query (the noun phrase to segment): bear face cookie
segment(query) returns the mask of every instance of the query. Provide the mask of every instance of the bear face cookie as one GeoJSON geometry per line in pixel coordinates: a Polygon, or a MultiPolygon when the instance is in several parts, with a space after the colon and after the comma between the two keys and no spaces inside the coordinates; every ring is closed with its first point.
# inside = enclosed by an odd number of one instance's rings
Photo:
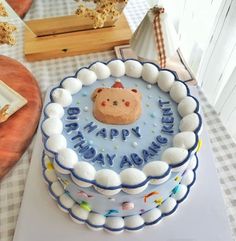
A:
{"type": "Polygon", "coordinates": [[[109,124],[122,125],[133,123],[135,121],[140,117],[141,111],[141,96],[140,92],[136,89],[125,89],[120,81],[121,80],[116,80],[115,84],[110,88],[98,88],[94,91],[92,95],[92,99],[94,103],[93,110],[93,114],[96,119],[101,122],[109,124]]]}

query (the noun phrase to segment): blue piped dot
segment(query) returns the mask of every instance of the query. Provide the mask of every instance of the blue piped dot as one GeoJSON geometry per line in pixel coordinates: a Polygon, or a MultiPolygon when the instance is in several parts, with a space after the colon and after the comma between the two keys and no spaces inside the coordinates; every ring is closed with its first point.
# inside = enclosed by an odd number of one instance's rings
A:
{"type": "Polygon", "coordinates": [[[87,92],[83,92],[82,95],[84,97],[85,97],[89,94],[87,92]]]}

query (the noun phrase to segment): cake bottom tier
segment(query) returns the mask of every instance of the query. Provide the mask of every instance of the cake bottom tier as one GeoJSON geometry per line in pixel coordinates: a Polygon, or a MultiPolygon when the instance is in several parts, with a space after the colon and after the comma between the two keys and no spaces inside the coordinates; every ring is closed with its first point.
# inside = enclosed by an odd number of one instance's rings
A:
{"type": "Polygon", "coordinates": [[[140,199],[140,194],[137,198],[135,195],[119,195],[118,197],[104,197],[104,200],[108,199],[109,202],[114,202],[114,206],[107,207],[106,206],[106,203],[101,205],[102,200],[96,199],[98,195],[102,196],[101,194],[97,194],[93,202],[98,204],[97,207],[93,203],[92,207],[87,200],[92,196],[91,192],[96,193],[95,189],[88,192],[79,191],[81,195],[80,194],[78,199],[73,193],[78,191],[68,187],[76,187],[76,184],[73,183],[68,176],[59,175],[55,170],[53,166],[53,160],[46,155],[44,153],[42,159],[43,175],[45,180],[48,185],[50,195],[56,201],[58,206],[62,211],[67,212],[73,221],[80,224],[85,223],[91,229],[96,230],[105,229],[106,231],[118,233],[124,230],[135,231],[142,229],[146,225],[155,225],[163,218],[175,212],[178,206],[188,195],[190,188],[194,183],[196,178],[196,171],[198,164],[198,160],[196,154],[192,159],[187,169],[183,172],[177,174],[171,177],[170,183],[164,183],[162,189],[159,186],[158,190],[163,195],[164,192],[163,187],[167,189],[165,196],[161,196],[157,192],[152,195],[152,191],[149,195],[144,194],[143,198],[147,198],[143,208],[138,207],[138,210],[131,208],[131,210],[124,210],[124,213],[121,212],[114,208],[120,202],[125,205],[124,201],[129,196],[130,200],[126,202],[126,209],[135,202],[130,202],[136,199],[140,199]],[[152,205],[147,205],[146,202],[152,203],[152,205]],[[98,212],[98,207],[103,211],[98,212]],[[102,207],[106,207],[105,211],[102,207]]]}

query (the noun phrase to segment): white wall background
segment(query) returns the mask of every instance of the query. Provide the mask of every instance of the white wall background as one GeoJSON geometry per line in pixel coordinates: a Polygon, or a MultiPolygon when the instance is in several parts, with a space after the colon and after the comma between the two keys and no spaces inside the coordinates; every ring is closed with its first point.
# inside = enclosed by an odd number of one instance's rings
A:
{"type": "Polygon", "coordinates": [[[153,0],[148,0],[151,7],[159,2],[165,8],[173,22],[180,38],[180,48],[187,62],[194,73],[208,100],[212,104],[231,135],[236,141],[236,0],[165,0],[161,1],[153,0]]]}

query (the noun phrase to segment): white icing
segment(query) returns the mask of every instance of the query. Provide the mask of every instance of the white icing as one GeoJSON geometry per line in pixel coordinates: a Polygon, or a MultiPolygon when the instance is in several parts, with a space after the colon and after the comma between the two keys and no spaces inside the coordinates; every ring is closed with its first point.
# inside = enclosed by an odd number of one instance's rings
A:
{"type": "Polygon", "coordinates": [[[47,105],[45,109],[45,112],[47,116],[52,117],[58,118],[60,119],[62,118],[64,114],[64,110],[62,106],[60,104],[56,103],[51,103],[47,105]]]}
{"type": "Polygon", "coordinates": [[[146,223],[150,223],[154,222],[160,218],[162,213],[161,212],[159,208],[153,208],[153,209],[141,215],[143,218],[145,222],[146,223]]]}
{"type": "Polygon", "coordinates": [[[53,101],[59,104],[63,107],[65,107],[69,106],[72,102],[72,97],[69,91],[65,89],[61,88],[56,88],[52,93],[52,97],[53,101]]]}
{"type": "Polygon", "coordinates": [[[97,78],[96,74],[92,71],[88,69],[84,68],[85,69],[81,69],[78,73],[77,77],[82,83],[82,84],[86,86],[89,85],[93,84],[97,79],[97,78]]]}
{"type": "Polygon", "coordinates": [[[51,165],[51,160],[50,159],[46,154],[43,159],[44,166],[47,167],[50,163],[51,165]]]}
{"type": "Polygon", "coordinates": [[[109,77],[111,73],[110,69],[107,67],[108,66],[100,62],[98,62],[94,64],[90,67],[90,70],[94,71],[97,76],[98,79],[105,79],[109,77]]]}
{"type": "Polygon", "coordinates": [[[130,228],[136,228],[141,226],[145,223],[144,222],[143,218],[139,215],[132,215],[134,216],[129,216],[124,218],[125,226],[125,227],[130,228]]]}
{"type": "Polygon", "coordinates": [[[195,113],[191,113],[193,114],[190,114],[184,117],[180,122],[179,128],[182,132],[185,131],[194,131],[199,127],[200,121],[198,115],[195,113]]]}
{"type": "MultiPolygon", "coordinates": [[[[169,166],[166,162],[160,161],[153,161],[151,162],[150,162],[144,166],[143,171],[146,175],[147,176],[155,177],[156,176],[161,176],[166,173],[167,169],[168,171],[169,166]]],[[[167,178],[162,178],[160,179],[152,179],[149,181],[153,184],[159,184],[163,183],[163,179],[164,180],[167,178]]],[[[169,179],[169,176],[168,177],[169,179]]]]}
{"type": "MultiPolygon", "coordinates": [[[[86,210],[82,208],[77,204],[75,204],[71,209],[71,211],[73,214],[74,215],[80,219],[85,220],[87,220],[88,219],[89,211],[86,210]]],[[[75,219],[76,220],[72,219],[75,221],[81,223],[79,220],[75,219]]]]}
{"type": "Polygon", "coordinates": [[[185,185],[181,184],[179,184],[178,187],[178,189],[176,193],[172,195],[173,198],[178,201],[185,197],[186,193],[187,193],[188,189],[185,185]]]}
{"type": "MultiPolygon", "coordinates": [[[[103,215],[95,213],[90,212],[88,218],[88,224],[99,226],[103,226],[105,223],[106,218],[103,215]]],[[[97,227],[96,229],[98,229],[97,227]]]]}
{"type": "Polygon", "coordinates": [[[186,149],[175,147],[169,147],[171,148],[167,148],[162,154],[161,160],[165,161],[169,164],[176,164],[181,163],[185,158],[186,160],[187,154],[188,156],[188,151],[186,149]]]}
{"type": "Polygon", "coordinates": [[[50,136],[56,134],[61,134],[63,130],[63,125],[61,120],[57,118],[52,117],[47,119],[42,123],[42,129],[44,133],[48,136],[50,136]]]}
{"type": "Polygon", "coordinates": [[[67,148],[63,149],[62,149],[58,152],[58,156],[57,159],[60,164],[66,168],[68,168],[72,169],[74,166],[78,161],[78,157],[76,153],[76,152],[71,149],[67,148]]]}
{"type": "Polygon", "coordinates": [[[175,78],[173,74],[171,72],[167,71],[160,71],[157,79],[157,82],[160,89],[165,92],[169,92],[175,80],[175,78]]]}
{"type": "Polygon", "coordinates": [[[73,198],[71,198],[66,194],[65,193],[59,197],[60,202],[64,207],[68,209],[72,208],[72,207],[74,204],[75,202],[71,199],[73,198]]]}
{"type": "MultiPolygon", "coordinates": [[[[94,167],[90,164],[88,162],[82,161],[80,161],[74,165],[74,169],[73,172],[80,177],[89,181],[93,181],[95,178],[96,171],[94,167]]],[[[72,176],[73,181],[77,184],[82,187],[88,187],[92,185],[91,183],[84,182],[78,179],[72,175],[71,178],[72,176]]]]}
{"type": "Polygon", "coordinates": [[[159,74],[159,72],[158,68],[154,65],[149,63],[145,63],[143,66],[142,74],[142,78],[147,82],[153,84],[157,83],[157,79],[159,74]]]}
{"type": "MultiPolygon", "coordinates": [[[[103,186],[108,187],[114,187],[119,186],[121,185],[121,181],[119,176],[115,171],[107,169],[104,169],[97,171],[95,178],[96,182],[97,183],[103,186]]],[[[111,196],[109,195],[114,195],[120,192],[120,190],[119,188],[114,190],[108,190],[96,187],[96,190],[101,193],[105,195],[111,196]]]]}
{"type": "Polygon", "coordinates": [[[197,165],[197,159],[195,155],[193,155],[190,160],[189,163],[188,167],[187,168],[191,170],[195,169],[197,165]]]}
{"type": "Polygon", "coordinates": [[[124,228],[124,219],[120,217],[107,217],[106,219],[105,226],[111,229],[117,229],[124,228]]]}
{"type": "Polygon", "coordinates": [[[137,61],[133,60],[127,60],[125,63],[126,75],[134,78],[140,78],[142,74],[142,69],[143,67],[141,63],[137,61]]]}
{"type": "Polygon", "coordinates": [[[177,203],[175,199],[171,197],[169,197],[169,198],[165,200],[165,201],[160,207],[161,212],[164,214],[168,214],[169,213],[176,207],[177,203]]]}
{"type": "Polygon", "coordinates": [[[112,76],[116,77],[120,77],[125,75],[125,64],[120,60],[116,60],[112,61],[107,65],[109,68],[112,76]]]}
{"type": "Polygon", "coordinates": [[[184,83],[183,85],[183,83],[179,81],[175,81],[172,86],[170,90],[170,95],[171,97],[175,102],[180,103],[187,95],[187,89],[185,85],[184,83]]]}
{"type": "Polygon", "coordinates": [[[191,170],[187,170],[183,176],[181,182],[181,184],[183,184],[187,186],[189,185],[193,182],[194,178],[194,172],[191,170]]]}
{"type": "Polygon", "coordinates": [[[172,167],[172,172],[182,172],[186,170],[189,163],[189,158],[185,163],[180,166],[176,167],[172,167]]]}
{"type": "Polygon", "coordinates": [[[186,96],[185,98],[181,100],[181,101],[178,105],[178,110],[179,114],[183,117],[192,113],[196,110],[197,106],[196,100],[193,98],[189,96],[186,96]]]}
{"type": "Polygon", "coordinates": [[[51,186],[51,190],[55,196],[59,197],[60,196],[64,193],[64,190],[61,184],[61,182],[60,184],[57,180],[56,182],[53,182],[51,186]]]}
{"type": "Polygon", "coordinates": [[[191,132],[187,131],[185,132],[181,132],[175,135],[173,139],[173,145],[176,147],[184,148],[185,149],[189,149],[191,148],[195,145],[196,141],[196,136],[194,132],[191,132]]]}
{"type": "Polygon", "coordinates": [[[80,91],[82,87],[82,82],[77,78],[70,77],[66,79],[65,79],[62,84],[63,88],[69,91],[72,95],[80,91]]]}
{"type": "Polygon", "coordinates": [[[48,181],[52,182],[56,182],[57,181],[57,177],[55,171],[51,169],[46,169],[44,173],[46,177],[48,180],[48,181]]]}
{"type": "Polygon", "coordinates": [[[51,151],[56,153],[57,152],[62,149],[66,148],[67,144],[66,138],[63,135],[59,134],[54,134],[56,135],[52,135],[47,139],[46,144],[47,149],[51,151]]]}
{"type": "MultiPolygon", "coordinates": [[[[130,185],[136,185],[140,183],[141,183],[146,180],[146,175],[141,171],[135,168],[128,168],[124,170],[120,173],[120,177],[121,179],[123,184],[130,185]]],[[[132,194],[137,194],[141,192],[146,189],[147,183],[146,185],[136,188],[129,189],[127,188],[123,188],[122,190],[127,193],[132,194]]]]}

